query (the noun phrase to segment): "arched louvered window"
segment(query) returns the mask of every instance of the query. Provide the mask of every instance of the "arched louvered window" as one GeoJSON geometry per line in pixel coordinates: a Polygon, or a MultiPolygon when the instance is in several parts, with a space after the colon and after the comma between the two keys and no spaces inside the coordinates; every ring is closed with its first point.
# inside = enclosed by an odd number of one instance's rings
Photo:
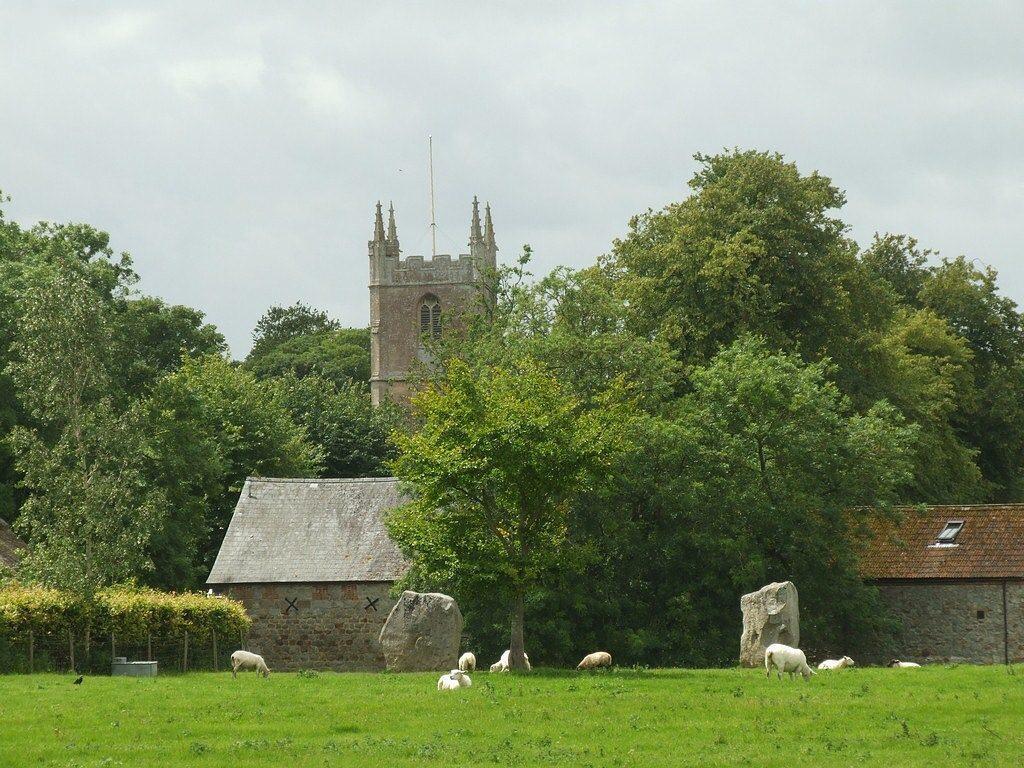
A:
{"type": "Polygon", "coordinates": [[[440,338],[442,330],[441,309],[439,300],[433,296],[427,296],[421,301],[420,308],[420,332],[422,336],[429,336],[433,338],[440,338]]]}

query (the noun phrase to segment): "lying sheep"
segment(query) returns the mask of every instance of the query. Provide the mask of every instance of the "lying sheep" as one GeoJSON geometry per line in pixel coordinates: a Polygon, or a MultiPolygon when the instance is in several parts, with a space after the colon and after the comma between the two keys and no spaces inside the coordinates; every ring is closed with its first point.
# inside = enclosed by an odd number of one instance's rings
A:
{"type": "MultiPolygon", "coordinates": [[[[499,661],[489,667],[491,672],[508,672],[510,668],[510,664],[509,660],[510,654],[510,650],[503,651],[503,653],[499,661]]],[[[524,652],[524,658],[526,667],[526,671],[532,671],[528,655],[524,652]]]]}
{"type": "Polygon", "coordinates": [[[267,666],[263,657],[257,654],[242,650],[237,650],[231,654],[232,672],[233,677],[236,678],[238,671],[245,671],[254,670],[265,677],[269,677],[270,671],[267,666]]]}
{"type": "Polygon", "coordinates": [[[816,673],[807,665],[805,653],[801,650],[778,643],[767,646],[765,653],[765,662],[766,676],[770,677],[772,666],[777,669],[780,681],[784,672],[788,673],[791,680],[795,673],[801,674],[805,680],[809,680],[810,676],[816,673]]]}
{"type": "Polygon", "coordinates": [[[585,670],[596,669],[602,667],[611,667],[612,663],[612,657],[608,652],[598,651],[590,654],[584,657],[578,665],[576,670],[585,670]]]}
{"type": "Polygon", "coordinates": [[[920,664],[912,662],[905,662],[894,659],[890,662],[889,666],[893,668],[919,668],[922,666],[920,664]]]}
{"type": "Polygon", "coordinates": [[[847,667],[851,667],[855,665],[854,659],[844,655],[841,659],[835,660],[824,660],[817,665],[817,670],[838,670],[847,667]]]}
{"type": "Polygon", "coordinates": [[[441,676],[438,681],[437,686],[437,691],[456,690],[463,687],[471,687],[472,682],[469,676],[463,671],[459,669],[453,669],[448,673],[441,676]]]}
{"type": "Polygon", "coordinates": [[[476,665],[476,656],[471,652],[466,652],[459,658],[458,665],[459,669],[465,672],[468,671],[475,671],[476,665]]]}

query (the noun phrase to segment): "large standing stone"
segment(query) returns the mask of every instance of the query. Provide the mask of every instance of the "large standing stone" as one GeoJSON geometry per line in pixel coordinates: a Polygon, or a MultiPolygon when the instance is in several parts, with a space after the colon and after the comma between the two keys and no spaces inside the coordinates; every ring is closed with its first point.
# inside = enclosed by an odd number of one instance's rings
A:
{"type": "Polygon", "coordinates": [[[463,619],[456,601],[449,596],[437,593],[421,593],[405,591],[392,610],[380,634],[380,641],[387,668],[392,671],[428,671],[449,670],[456,667],[459,653],[463,619]]]}
{"type": "Polygon", "coordinates": [[[743,595],[741,599],[741,609],[743,617],[743,631],[741,637],[740,660],[743,665],[755,667],[763,665],[765,648],[773,643],[781,643],[795,647],[799,646],[799,614],[797,589],[791,581],[772,583],[755,592],[743,595]]]}

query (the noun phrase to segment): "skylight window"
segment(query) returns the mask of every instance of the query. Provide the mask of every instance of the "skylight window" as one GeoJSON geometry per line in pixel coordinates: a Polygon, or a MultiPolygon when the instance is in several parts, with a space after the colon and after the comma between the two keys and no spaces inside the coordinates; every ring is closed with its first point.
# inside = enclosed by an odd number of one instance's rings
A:
{"type": "Polygon", "coordinates": [[[949,520],[937,537],[936,544],[943,545],[950,545],[954,544],[958,536],[964,525],[964,520],[949,520]]]}

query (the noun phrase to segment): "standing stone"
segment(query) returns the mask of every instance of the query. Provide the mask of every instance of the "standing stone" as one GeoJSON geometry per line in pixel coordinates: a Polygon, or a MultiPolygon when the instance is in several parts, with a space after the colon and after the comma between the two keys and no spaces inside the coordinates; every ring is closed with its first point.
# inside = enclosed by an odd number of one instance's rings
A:
{"type": "Polygon", "coordinates": [[[450,670],[457,666],[463,622],[462,616],[456,601],[449,596],[438,593],[421,593],[405,591],[392,610],[381,632],[379,638],[387,669],[391,671],[427,671],[450,670]]]}
{"type": "Polygon", "coordinates": [[[743,595],[740,602],[743,619],[743,631],[741,636],[740,663],[746,666],[755,667],[764,665],[765,648],[774,643],[781,643],[795,647],[799,647],[799,614],[797,589],[791,581],[772,583],[755,592],[743,595]]]}

